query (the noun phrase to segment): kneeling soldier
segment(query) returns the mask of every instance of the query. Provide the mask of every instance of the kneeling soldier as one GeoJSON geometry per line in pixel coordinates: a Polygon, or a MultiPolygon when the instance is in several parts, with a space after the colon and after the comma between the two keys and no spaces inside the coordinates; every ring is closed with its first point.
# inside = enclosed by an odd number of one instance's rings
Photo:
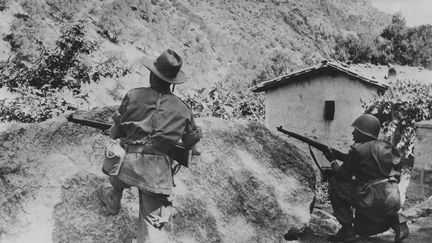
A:
{"type": "Polygon", "coordinates": [[[392,170],[397,157],[395,154],[391,144],[382,140],[378,140],[378,136],[380,131],[380,123],[378,119],[372,115],[366,114],[357,118],[352,125],[354,129],[353,134],[354,143],[346,159],[340,167],[330,149],[325,155],[331,163],[332,168],[328,173],[334,176],[330,178],[329,192],[331,203],[334,211],[334,215],[342,226],[338,233],[330,238],[331,241],[338,242],[351,242],[357,240],[356,234],[365,237],[381,233],[391,228],[395,231],[395,242],[399,242],[406,238],[409,233],[406,221],[398,214],[401,204],[397,180],[393,177],[395,171],[392,170]],[[355,208],[355,216],[354,218],[352,208],[355,208]]]}

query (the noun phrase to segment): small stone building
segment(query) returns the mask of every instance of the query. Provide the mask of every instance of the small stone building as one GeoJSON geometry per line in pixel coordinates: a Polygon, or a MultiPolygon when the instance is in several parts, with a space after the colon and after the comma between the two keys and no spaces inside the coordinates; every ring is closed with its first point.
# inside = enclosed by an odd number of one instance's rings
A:
{"type": "Polygon", "coordinates": [[[369,101],[376,95],[383,94],[388,87],[374,79],[364,77],[339,64],[326,61],[316,66],[291,73],[259,84],[251,89],[254,92],[265,92],[266,126],[271,130],[275,130],[277,126],[282,126],[286,129],[317,140],[338,149],[346,151],[352,143],[352,131],[351,124],[353,120],[364,112],[362,101],[369,101]]]}

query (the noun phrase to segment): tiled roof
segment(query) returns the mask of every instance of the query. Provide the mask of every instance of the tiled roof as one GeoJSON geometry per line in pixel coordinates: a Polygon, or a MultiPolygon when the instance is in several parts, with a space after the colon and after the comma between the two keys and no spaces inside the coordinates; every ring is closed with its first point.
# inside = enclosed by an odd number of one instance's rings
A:
{"type": "Polygon", "coordinates": [[[417,127],[426,128],[432,128],[432,120],[427,120],[425,121],[418,122],[414,125],[417,127]]]}
{"type": "Polygon", "coordinates": [[[305,77],[318,74],[329,71],[335,71],[340,72],[349,76],[367,85],[373,86],[380,90],[385,90],[389,87],[375,79],[368,78],[357,73],[339,64],[331,62],[325,60],[318,65],[313,67],[297,71],[291,73],[271,80],[265,81],[251,88],[251,91],[255,92],[259,92],[274,88],[289,83],[300,81],[305,77]]]}

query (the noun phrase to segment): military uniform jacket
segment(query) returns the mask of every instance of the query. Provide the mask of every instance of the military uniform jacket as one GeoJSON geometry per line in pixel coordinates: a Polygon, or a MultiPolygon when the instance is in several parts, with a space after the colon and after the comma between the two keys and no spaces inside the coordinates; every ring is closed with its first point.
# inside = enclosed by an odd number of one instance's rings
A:
{"type": "Polygon", "coordinates": [[[335,175],[341,179],[350,180],[354,175],[356,180],[359,183],[365,183],[380,179],[387,178],[391,175],[394,162],[396,159],[391,144],[382,140],[374,140],[364,143],[357,143],[353,145],[347,156],[347,158],[341,166],[336,172],[335,175]]]}
{"type": "MultiPolygon", "coordinates": [[[[354,224],[357,234],[365,236],[379,233],[388,229],[390,220],[395,216],[400,208],[400,198],[398,186],[396,180],[385,181],[386,178],[391,178],[392,174],[393,161],[395,160],[391,144],[385,141],[378,140],[375,140],[360,144],[354,144],[349,152],[346,160],[334,174],[338,178],[347,181],[351,181],[354,175],[355,180],[351,182],[353,186],[349,196],[356,210],[354,224]]],[[[348,192],[334,191],[333,193],[343,194],[348,192]]]]}
{"type": "Polygon", "coordinates": [[[172,165],[172,160],[166,153],[170,146],[181,141],[187,146],[191,146],[198,142],[200,138],[194,121],[192,112],[189,107],[173,94],[169,92],[162,93],[150,88],[137,88],[129,91],[125,96],[118,110],[119,116],[113,117],[115,124],[111,129],[110,133],[113,138],[121,138],[122,144],[126,150],[126,155],[118,176],[122,180],[129,185],[136,186],[140,189],[155,193],[170,194],[173,186],[173,181],[171,169],[172,165]],[[128,147],[133,144],[144,144],[153,148],[142,153],[132,152],[128,152],[128,147]]]}

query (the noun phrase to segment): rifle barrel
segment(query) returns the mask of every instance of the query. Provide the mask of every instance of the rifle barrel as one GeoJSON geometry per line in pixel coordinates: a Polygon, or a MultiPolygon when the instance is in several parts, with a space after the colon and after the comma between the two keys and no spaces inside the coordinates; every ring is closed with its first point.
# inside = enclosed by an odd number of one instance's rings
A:
{"type": "Polygon", "coordinates": [[[337,160],[344,161],[345,161],[347,155],[344,153],[336,149],[330,147],[326,145],[313,140],[293,132],[291,132],[282,128],[282,126],[280,126],[276,128],[278,129],[276,130],[301,141],[308,144],[313,147],[323,152],[327,152],[329,147],[330,148],[335,156],[337,160]]]}

